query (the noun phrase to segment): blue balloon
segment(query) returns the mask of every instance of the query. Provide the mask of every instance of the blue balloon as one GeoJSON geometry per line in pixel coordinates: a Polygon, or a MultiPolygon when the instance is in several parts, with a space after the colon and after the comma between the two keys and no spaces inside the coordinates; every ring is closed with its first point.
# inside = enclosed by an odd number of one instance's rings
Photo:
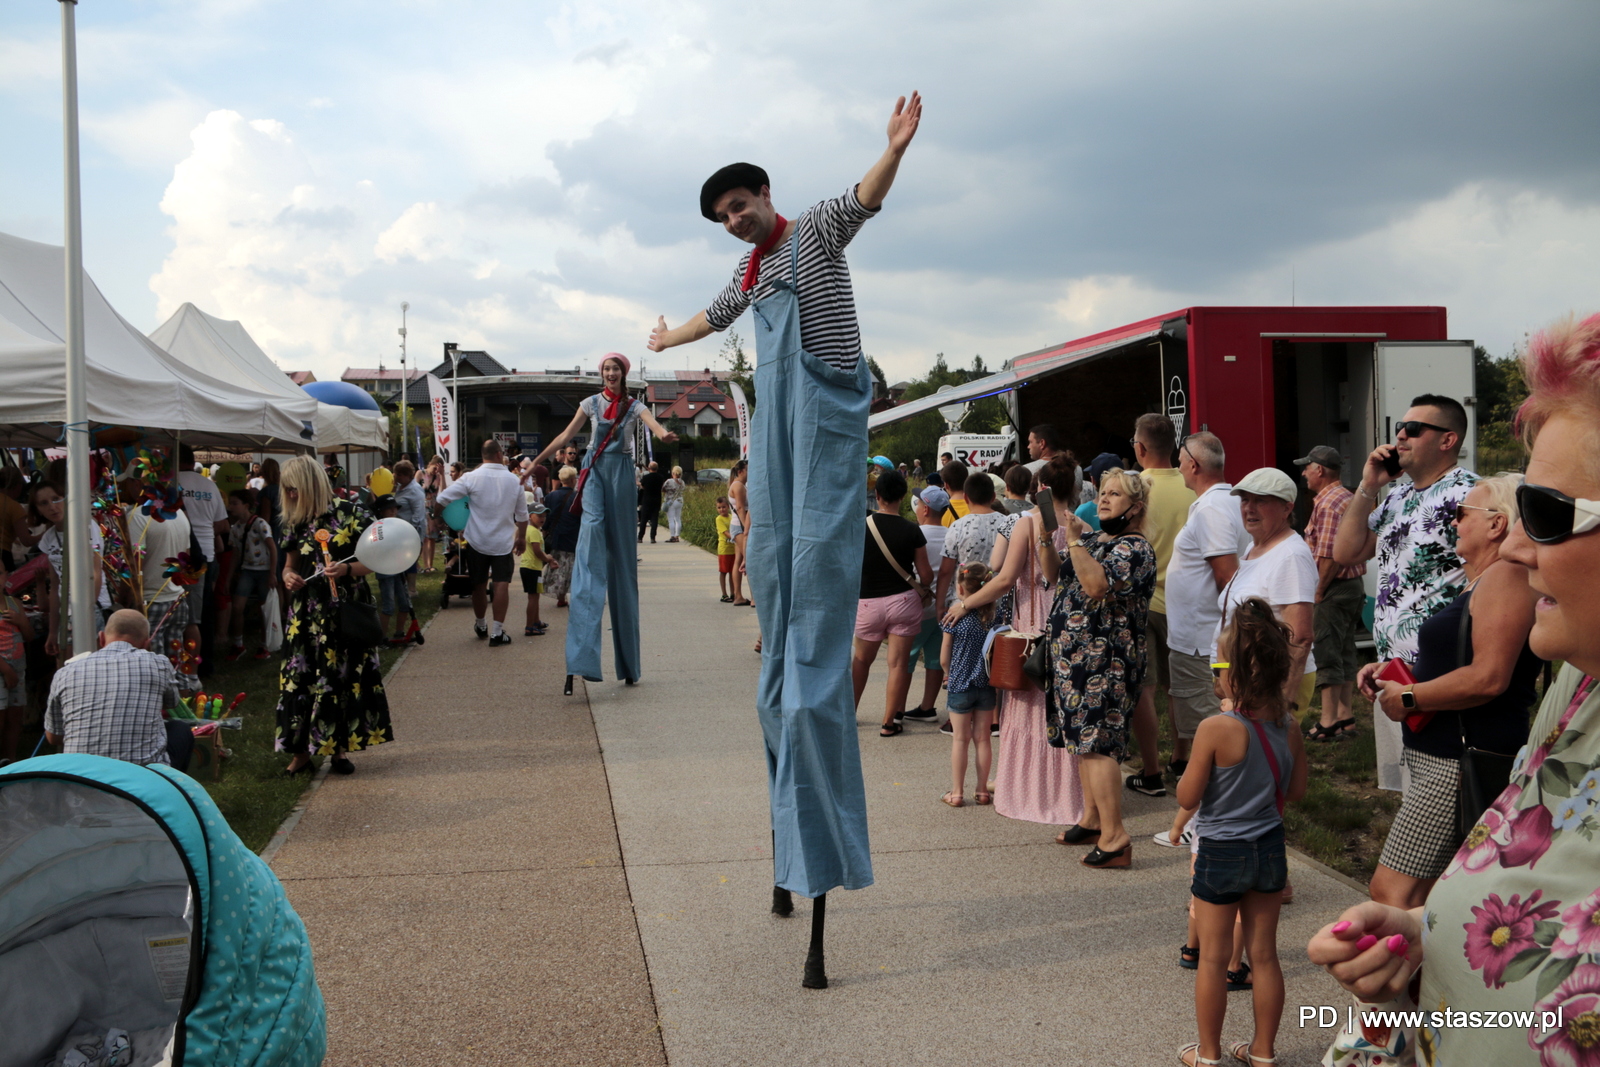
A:
{"type": "Polygon", "coordinates": [[[450,502],[443,511],[443,518],[446,524],[453,530],[459,532],[467,525],[470,510],[467,498],[463,497],[450,502]]]}

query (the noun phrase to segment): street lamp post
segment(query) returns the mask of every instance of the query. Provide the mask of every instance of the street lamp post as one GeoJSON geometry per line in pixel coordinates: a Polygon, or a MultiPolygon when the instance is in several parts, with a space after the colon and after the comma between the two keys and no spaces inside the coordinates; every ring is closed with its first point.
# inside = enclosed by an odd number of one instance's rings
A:
{"type": "Polygon", "coordinates": [[[406,316],[410,304],[402,300],[402,325],[399,329],[402,371],[401,386],[401,408],[402,424],[400,458],[405,458],[409,441],[408,434],[407,373],[407,337],[406,316]]]}

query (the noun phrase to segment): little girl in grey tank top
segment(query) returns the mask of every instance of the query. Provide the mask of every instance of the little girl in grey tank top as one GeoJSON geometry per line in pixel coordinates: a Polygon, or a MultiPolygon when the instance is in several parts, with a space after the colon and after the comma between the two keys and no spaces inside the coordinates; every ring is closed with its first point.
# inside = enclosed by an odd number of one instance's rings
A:
{"type": "Polygon", "coordinates": [[[1288,778],[1293,762],[1284,719],[1271,723],[1254,720],[1239,712],[1230,710],[1222,713],[1245,725],[1248,736],[1248,748],[1244,760],[1230,766],[1214,766],[1194,822],[1195,832],[1202,840],[1254,840],[1283,822],[1278,800],[1288,785],[1288,778]],[[1263,736],[1271,748],[1272,760],[1262,745],[1263,736]],[[1277,776],[1273,774],[1273,758],[1278,768],[1277,776]]]}

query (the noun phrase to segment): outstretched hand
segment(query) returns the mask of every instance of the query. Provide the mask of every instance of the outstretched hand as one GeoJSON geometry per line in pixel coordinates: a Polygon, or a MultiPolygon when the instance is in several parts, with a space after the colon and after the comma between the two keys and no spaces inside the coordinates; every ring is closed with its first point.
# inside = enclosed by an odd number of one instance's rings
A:
{"type": "Polygon", "coordinates": [[[917,131],[922,113],[922,104],[919,92],[913,91],[909,101],[904,97],[898,98],[893,112],[889,120],[887,132],[890,149],[897,153],[903,152],[909,145],[917,131]]]}
{"type": "Polygon", "coordinates": [[[667,347],[666,336],[668,329],[663,316],[658,316],[658,323],[652,330],[646,347],[653,352],[663,351],[667,347]]]}

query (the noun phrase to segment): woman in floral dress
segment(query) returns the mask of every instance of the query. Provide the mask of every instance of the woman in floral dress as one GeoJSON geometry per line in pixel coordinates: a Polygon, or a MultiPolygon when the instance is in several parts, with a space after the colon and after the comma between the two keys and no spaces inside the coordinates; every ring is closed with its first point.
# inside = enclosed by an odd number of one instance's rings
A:
{"type": "Polygon", "coordinates": [[[349,650],[339,646],[339,608],[331,593],[329,575],[337,583],[338,599],[373,603],[366,567],[353,558],[357,540],[372,520],[358,505],[336,498],[322,467],[309,457],[297,456],[283,464],[281,479],[284,507],[283,578],[288,597],[277,719],[277,749],[293,754],[286,774],[309,773],[312,752],[332,756],[333,771],[349,775],[355,768],[345,754],[392,739],[388,705],[381,674],[377,648],[349,650]],[[326,529],[332,535],[327,547],[335,563],[317,575],[324,551],[315,534],[326,529]]]}
{"type": "Polygon", "coordinates": [[[1518,497],[1520,518],[1501,549],[1502,559],[1524,566],[1538,599],[1529,645],[1541,659],[1566,662],[1547,691],[1505,789],[1469,835],[1421,907],[1407,910],[1368,901],[1348,910],[1312,938],[1307,953],[1363,1002],[1429,1012],[1418,1031],[1363,1028],[1342,1034],[1324,1062],[1345,1065],[1424,1063],[1579,1067],[1600,1062],[1600,873],[1595,836],[1600,827],[1600,548],[1600,469],[1593,438],[1600,421],[1600,314],[1579,322],[1565,320],[1531,340],[1522,361],[1531,393],[1518,415],[1533,452],[1518,497]],[[1416,1003],[1408,994],[1417,967],[1423,972],[1416,1003]]]}
{"type": "Polygon", "coordinates": [[[1127,756],[1129,723],[1147,668],[1146,617],[1157,574],[1154,550],[1140,532],[1146,514],[1147,490],[1138,476],[1118,468],[1104,474],[1097,508],[1103,532],[1097,534],[1074,514],[1062,519],[1069,540],[1066,552],[1044,552],[1040,562],[1047,582],[1060,577],[1047,629],[1052,677],[1047,696],[1047,736],[1049,743],[1078,753],[1084,797],[1084,817],[1063,835],[1063,844],[1097,843],[1082,863],[1095,868],[1127,868],[1131,863],[1131,839],[1122,821],[1120,764],[1127,756]]]}

